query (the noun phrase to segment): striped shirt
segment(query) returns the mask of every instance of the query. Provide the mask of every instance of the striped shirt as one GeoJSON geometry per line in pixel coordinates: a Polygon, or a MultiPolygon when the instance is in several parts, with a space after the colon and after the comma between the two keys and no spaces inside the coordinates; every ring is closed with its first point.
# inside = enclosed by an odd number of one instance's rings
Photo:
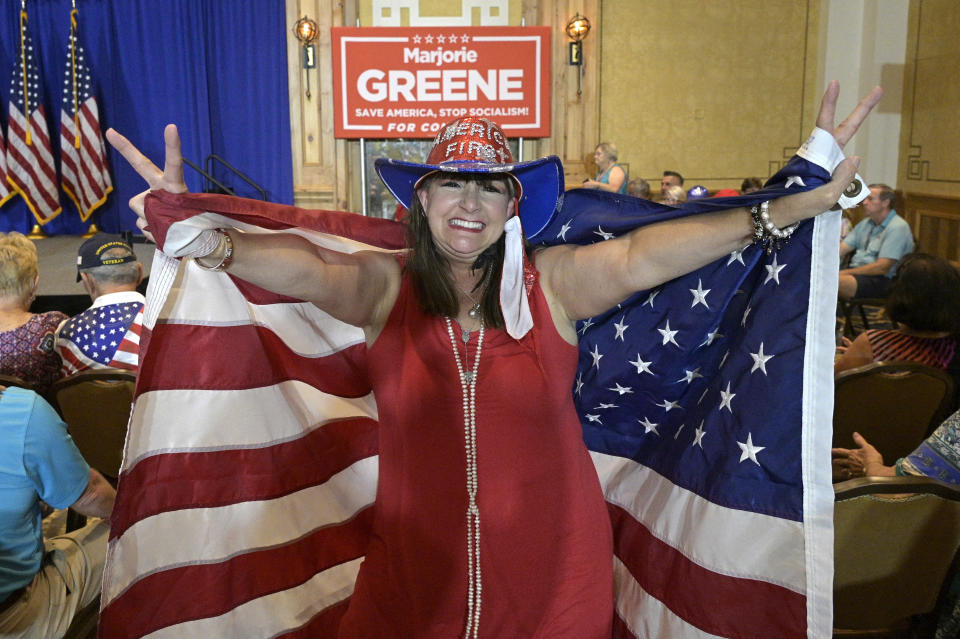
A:
{"type": "Polygon", "coordinates": [[[952,336],[938,337],[919,337],[907,334],[897,330],[883,329],[866,330],[867,338],[872,349],[874,361],[905,361],[914,362],[945,370],[954,356],[956,348],[956,341],[952,336]]]}

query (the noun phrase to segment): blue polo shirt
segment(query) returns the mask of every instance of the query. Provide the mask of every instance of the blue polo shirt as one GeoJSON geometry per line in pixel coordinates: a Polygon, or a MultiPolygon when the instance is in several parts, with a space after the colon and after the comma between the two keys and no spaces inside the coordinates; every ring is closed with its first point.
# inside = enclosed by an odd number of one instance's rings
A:
{"type": "Polygon", "coordinates": [[[897,264],[903,256],[913,251],[914,245],[913,237],[908,223],[892,209],[881,224],[877,225],[868,217],[861,220],[842,242],[856,250],[849,263],[850,268],[871,264],[882,258],[891,258],[895,262],[885,276],[892,279],[896,271],[897,264]]]}
{"type": "Polygon", "coordinates": [[[32,391],[9,386],[0,396],[0,600],[19,588],[29,584],[40,569],[44,550],[41,520],[40,499],[57,508],[65,508],[76,502],[85,491],[89,482],[89,467],[69,435],[66,427],[49,404],[32,391]]]}

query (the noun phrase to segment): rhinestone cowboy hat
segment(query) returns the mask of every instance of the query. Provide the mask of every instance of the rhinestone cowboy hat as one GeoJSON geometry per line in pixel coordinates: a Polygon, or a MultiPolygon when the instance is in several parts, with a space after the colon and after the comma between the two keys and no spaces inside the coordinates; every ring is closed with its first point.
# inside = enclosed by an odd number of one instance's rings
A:
{"type": "Polygon", "coordinates": [[[424,178],[435,172],[490,173],[508,173],[517,184],[518,210],[523,227],[530,233],[535,233],[544,228],[561,205],[564,185],[562,164],[556,155],[526,162],[515,162],[502,129],[492,121],[478,117],[465,117],[453,121],[440,129],[425,163],[418,163],[382,158],[376,160],[375,167],[381,179],[397,200],[409,210],[417,188],[424,178]]]}

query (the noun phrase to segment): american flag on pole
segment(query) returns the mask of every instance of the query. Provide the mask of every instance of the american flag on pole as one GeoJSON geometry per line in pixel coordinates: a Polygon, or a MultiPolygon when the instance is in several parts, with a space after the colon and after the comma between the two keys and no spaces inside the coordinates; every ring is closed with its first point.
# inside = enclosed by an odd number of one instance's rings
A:
{"type": "MultiPolygon", "coordinates": [[[[832,623],[832,495],[829,465],[833,332],[839,228],[837,214],[805,223],[783,249],[769,256],[753,246],[633,299],[605,315],[580,324],[581,358],[576,394],[586,437],[604,489],[615,534],[617,637],[830,637],[832,623]]],[[[376,406],[364,374],[363,332],[335,321],[311,305],[271,294],[221,273],[212,273],[158,254],[152,270],[136,398],[114,510],[102,598],[100,637],[334,637],[365,548],[377,478],[376,406]]],[[[402,247],[402,227],[391,222],[329,212],[315,212],[222,196],[156,193],[147,200],[150,222],[159,244],[171,250],[186,244],[200,228],[230,225],[248,232],[293,231],[323,246],[345,250],[402,247]]],[[[823,183],[829,172],[796,157],[767,192],[721,202],[702,200],[677,210],[607,193],[569,191],[559,216],[531,235],[533,243],[593,242],[660,219],[752,202],[823,183]]]]}
{"type": "Polygon", "coordinates": [[[91,308],[65,321],[57,331],[56,348],[62,359],[62,375],[67,376],[89,369],[115,368],[137,372],[144,304],[142,296],[136,291],[115,293],[100,297],[91,308]]]}
{"type": "Polygon", "coordinates": [[[11,78],[6,158],[8,183],[22,196],[40,224],[47,223],[61,212],[58,193],[56,173],[47,124],[45,109],[41,101],[39,75],[35,60],[33,44],[27,26],[27,12],[21,9],[17,60],[11,78]]]}
{"type": "Polygon", "coordinates": [[[94,211],[106,201],[107,196],[113,189],[108,167],[105,147],[99,124],[99,111],[89,68],[86,63],[84,50],[78,38],[77,9],[71,11],[71,26],[66,66],[60,126],[61,144],[61,181],[63,189],[75,204],[83,221],[87,221],[94,211]]]}
{"type": "Polygon", "coordinates": [[[2,129],[0,129],[0,207],[17,193],[12,191],[7,180],[6,155],[6,145],[2,129]]]}

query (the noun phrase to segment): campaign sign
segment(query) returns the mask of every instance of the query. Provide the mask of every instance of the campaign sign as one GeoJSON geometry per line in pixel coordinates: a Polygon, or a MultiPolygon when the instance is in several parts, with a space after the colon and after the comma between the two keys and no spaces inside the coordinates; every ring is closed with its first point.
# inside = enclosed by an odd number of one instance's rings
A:
{"type": "Polygon", "coordinates": [[[498,123],[510,137],[546,137],[550,135],[550,29],[546,27],[360,27],[335,27],[331,29],[334,86],[335,136],[341,138],[433,138],[443,124],[464,116],[482,116],[498,123]]]}

